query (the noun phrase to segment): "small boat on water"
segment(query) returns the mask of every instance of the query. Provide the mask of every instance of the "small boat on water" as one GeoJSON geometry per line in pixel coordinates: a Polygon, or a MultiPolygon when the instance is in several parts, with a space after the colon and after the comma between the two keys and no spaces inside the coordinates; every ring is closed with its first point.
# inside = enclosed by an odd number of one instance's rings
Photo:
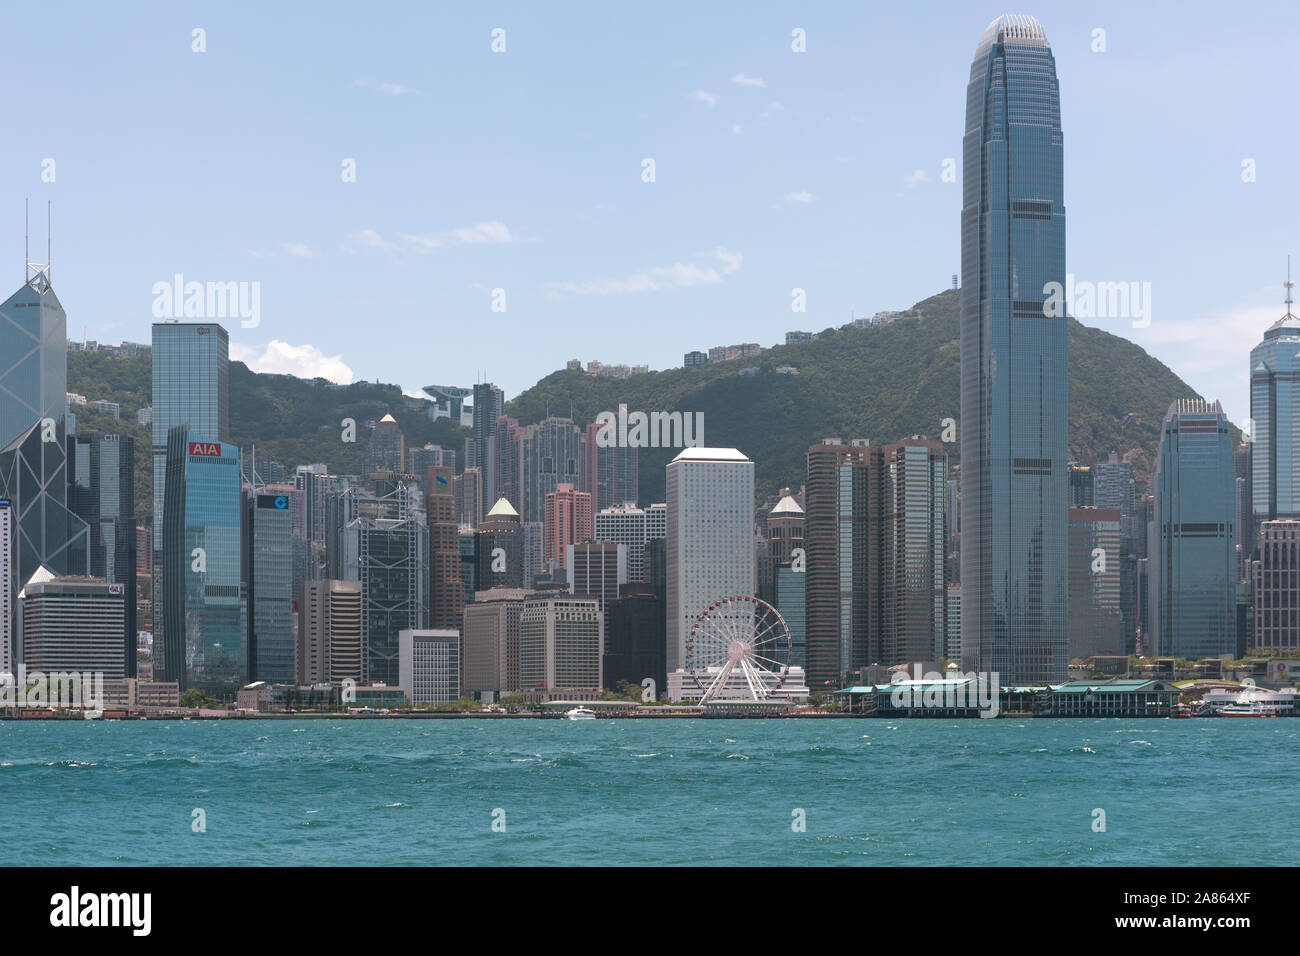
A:
{"type": "Polygon", "coordinates": [[[1175,705],[1170,715],[1173,718],[1190,718],[1192,715],[1192,710],[1190,706],[1182,703],[1175,705]]]}
{"type": "Polygon", "coordinates": [[[570,720],[576,720],[595,719],[597,715],[594,710],[579,706],[570,710],[565,713],[565,717],[570,720]]]}
{"type": "Polygon", "coordinates": [[[1217,711],[1217,715],[1221,717],[1278,717],[1278,708],[1274,705],[1261,702],[1255,702],[1246,704],[1232,704],[1221,707],[1217,711]]]}

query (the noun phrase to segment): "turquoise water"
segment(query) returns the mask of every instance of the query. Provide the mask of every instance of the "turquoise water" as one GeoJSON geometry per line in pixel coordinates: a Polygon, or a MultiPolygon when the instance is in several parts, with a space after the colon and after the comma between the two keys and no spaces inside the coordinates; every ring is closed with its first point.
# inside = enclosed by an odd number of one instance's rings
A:
{"type": "Polygon", "coordinates": [[[1300,842],[1294,823],[1299,719],[1245,720],[669,720],[340,720],[187,722],[0,722],[0,865],[740,864],[1035,864],[1240,865],[1292,860],[1300,842]],[[193,833],[194,809],[204,810],[207,832],[193,833]],[[1106,832],[1093,832],[1095,808],[1105,810],[1106,832]],[[807,830],[793,831],[801,809],[807,830]]]}

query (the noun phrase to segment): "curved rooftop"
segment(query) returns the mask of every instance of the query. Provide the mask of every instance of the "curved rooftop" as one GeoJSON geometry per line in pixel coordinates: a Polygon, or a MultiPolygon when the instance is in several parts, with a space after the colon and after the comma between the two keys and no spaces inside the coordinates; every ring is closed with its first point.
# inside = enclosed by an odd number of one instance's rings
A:
{"type": "Polygon", "coordinates": [[[1003,14],[991,22],[984,32],[978,45],[977,51],[987,49],[997,42],[1007,42],[1023,45],[1045,47],[1049,46],[1043,27],[1033,16],[1020,14],[1003,14]]]}

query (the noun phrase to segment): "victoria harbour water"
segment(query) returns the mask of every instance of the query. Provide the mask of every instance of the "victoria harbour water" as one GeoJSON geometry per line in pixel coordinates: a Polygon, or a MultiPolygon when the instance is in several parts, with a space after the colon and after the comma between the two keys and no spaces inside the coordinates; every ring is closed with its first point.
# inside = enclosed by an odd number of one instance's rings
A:
{"type": "Polygon", "coordinates": [[[0,865],[516,865],[520,864],[1201,865],[1257,865],[1292,860],[1300,842],[1295,826],[1300,719],[1001,720],[777,719],[428,720],[0,721],[0,865]]]}

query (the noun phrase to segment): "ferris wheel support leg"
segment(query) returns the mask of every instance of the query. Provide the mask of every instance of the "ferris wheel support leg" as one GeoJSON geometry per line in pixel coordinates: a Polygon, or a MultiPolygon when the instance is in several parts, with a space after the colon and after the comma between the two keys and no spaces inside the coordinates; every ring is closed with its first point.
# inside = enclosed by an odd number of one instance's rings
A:
{"type": "Polygon", "coordinates": [[[710,683],[700,701],[701,705],[705,704],[714,697],[716,691],[720,692],[725,686],[734,666],[734,661],[729,660],[722,669],[721,673],[710,683]]]}

